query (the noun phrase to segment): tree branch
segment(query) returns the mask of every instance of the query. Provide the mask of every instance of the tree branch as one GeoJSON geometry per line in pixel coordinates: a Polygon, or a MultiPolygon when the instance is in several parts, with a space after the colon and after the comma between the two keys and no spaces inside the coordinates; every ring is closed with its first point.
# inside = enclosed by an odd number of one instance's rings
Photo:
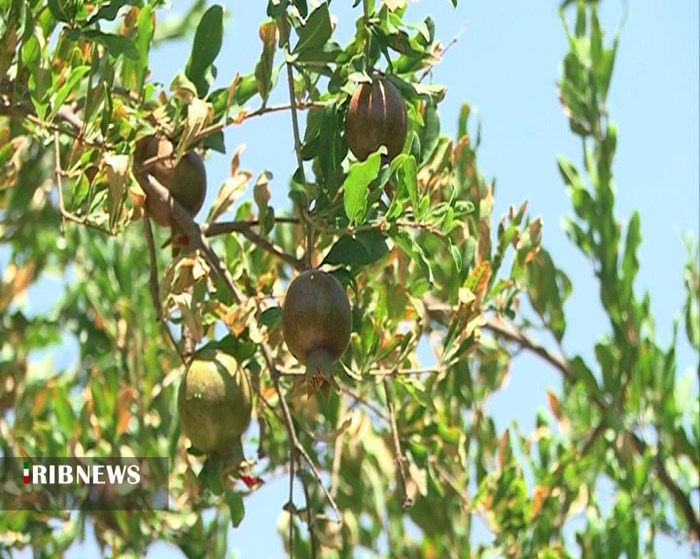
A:
{"type": "Polygon", "coordinates": [[[269,240],[253,231],[251,228],[244,228],[239,231],[244,237],[260,248],[270,253],[299,271],[302,271],[306,268],[304,262],[298,259],[271,242],[269,240]]]}
{"type": "MultiPolygon", "coordinates": [[[[192,246],[201,250],[205,258],[216,272],[223,278],[224,282],[236,301],[240,303],[244,301],[244,296],[236,286],[228,270],[210,246],[202,230],[194,221],[191,215],[171,196],[169,191],[150,175],[142,170],[136,173],[137,179],[148,196],[154,196],[169,207],[172,218],[187,236],[192,246]]],[[[260,348],[271,375],[279,400],[285,425],[292,445],[296,452],[305,460],[329,502],[336,516],[338,524],[342,524],[342,517],[334,499],[325,487],[319,472],[308,453],[299,440],[292,420],[290,411],[281,388],[279,372],[274,362],[274,358],[271,350],[267,343],[261,342],[260,348]]],[[[313,526],[309,526],[310,534],[313,526]]]]}
{"type": "MultiPolygon", "coordinates": [[[[302,143],[300,137],[300,131],[297,112],[297,105],[294,87],[293,70],[292,64],[288,62],[286,66],[292,121],[294,148],[300,178],[306,189],[306,179],[302,154],[302,143]]],[[[305,219],[305,230],[306,234],[305,239],[305,268],[311,268],[313,264],[312,260],[315,224],[309,219],[305,219]]],[[[306,207],[300,209],[303,215],[308,217],[309,206],[308,195],[306,201],[306,207]]]]}
{"type": "Polygon", "coordinates": [[[288,533],[290,558],[293,559],[294,555],[294,522],[296,515],[296,509],[293,502],[294,483],[296,460],[295,450],[292,446],[290,450],[289,477],[289,500],[287,506],[290,517],[289,518],[289,526],[288,533]]]}
{"type": "MultiPolygon", "coordinates": [[[[194,139],[192,143],[196,143],[213,134],[224,130],[227,126],[239,124],[246,120],[256,117],[271,113],[285,111],[293,109],[292,102],[288,104],[284,104],[269,106],[263,106],[255,110],[248,112],[244,109],[239,112],[237,116],[230,118],[223,122],[212,125],[202,130],[194,139]]],[[[297,103],[294,107],[299,110],[314,108],[323,108],[327,104],[320,102],[312,102],[297,103]]]]}
{"type": "MultiPolygon", "coordinates": [[[[241,232],[247,229],[260,225],[259,220],[255,219],[253,220],[234,221],[226,222],[206,223],[201,225],[201,229],[205,236],[210,237],[236,232],[241,232]]],[[[291,217],[275,217],[275,223],[299,224],[300,222],[299,218],[291,217]]]]}
{"type": "Polygon", "coordinates": [[[489,317],[485,325],[486,329],[491,331],[500,337],[516,343],[522,347],[534,353],[546,361],[555,368],[570,382],[575,382],[575,375],[569,363],[561,356],[555,355],[539,343],[528,336],[521,330],[499,318],[489,317]]]}
{"type": "MultiPolygon", "coordinates": [[[[697,512],[693,508],[690,499],[674,481],[665,466],[660,445],[658,445],[656,456],[654,462],[654,468],[662,484],[669,492],[682,513],[686,521],[691,532],[692,539],[697,543],[700,539],[700,519],[697,512]]],[[[635,448],[640,455],[644,455],[648,449],[648,445],[634,433],[630,433],[635,448]]]]}
{"type": "Polygon", "coordinates": [[[12,104],[0,96],[0,116],[7,116],[14,119],[25,120],[39,127],[51,132],[64,134],[87,146],[101,148],[109,147],[103,142],[97,142],[86,139],[82,134],[85,122],[69,108],[65,106],[60,107],[56,113],[59,120],[69,125],[69,128],[62,127],[52,122],[48,122],[37,117],[32,107],[22,105],[12,104]]]}
{"type": "Polygon", "coordinates": [[[411,507],[413,503],[413,498],[408,493],[408,486],[405,469],[405,460],[401,448],[396,421],[393,402],[387,378],[385,376],[382,381],[387,405],[388,412],[396,463],[399,473],[403,494],[402,507],[406,509],[411,507]]]}
{"type": "Polygon", "coordinates": [[[320,485],[325,496],[333,509],[336,516],[336,523],[342,524],[342,517],[337,506],[336,502],[323,483],[319,472],[308,453],[299,440],[292,419],[291,414],[283,393],[280,383],[280,373],[276,366],[269,346],[264,342],[260,344],[263,356],[270,371],[273,383],[279,399],[283,417],[291,442],[301,456],[306,461],[314,476],[320,485]]]}
{"type": "Polygon", "coordinates": [[[163,327],[170,342],[183,365],[187,364],[185,357],[181,352],[175,339],[163,316],[159,293],[160,291],[158,277],[157,261],[154,238],[148,213],[148,208],[145,204],[144,209],[144,225],[146,236],[150,264],[149,285],[149,289],[154,307],[157,316],[157,320],[163,327]]]}
{"type": "MultiPolygon", "coordinates": [[[[566,380],[573,384],[576,380],[574,372],[569,362],[563,357],[552,353],[529,337],[523,332],[499,319],[488,319],[486,328],[503,337],[540,356],[562,374],[566,380]]],[[[654,463],[654,469],[661,483],[667,490],[685,518],[692,536],[696,541],[700,539],[700,521],[697,513],[693,508],[689,496],[683,490],[671,477],[664,464],[661,451],[661,443],[658,443],[654,463]]],[[[631,436],[636,450],[641,457],[649,450],[648,445],[633,432],[626,430],[631,436]]],[[[609,406],[601,397],[593,396],[593,400],[604,414],[609,406]]],[[[599,433],[595,430],[590,439],[591,445],[599,433]]]]}

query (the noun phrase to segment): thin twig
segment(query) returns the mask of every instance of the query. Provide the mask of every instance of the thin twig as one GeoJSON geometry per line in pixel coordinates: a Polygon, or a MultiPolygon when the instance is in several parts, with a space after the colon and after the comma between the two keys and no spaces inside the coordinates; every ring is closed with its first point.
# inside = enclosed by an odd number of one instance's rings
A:
{"type": "Polygon", "coordinates": [[[465,487],[464,491],[460,490],[457,483],[445,469],[440,465],[436,459],[430,459],[433,468],[438,474],[458,496],[463,503],[463,509],[466,513],[474,515],[489,532],[493,533],[493,528],[488,523],[484,516],[479,511],[474,509],[468,495],[468,488],[465,487]]]}
{"type": "MultiPolygon", "coordinates": [[[[302,154],[302,145],[300,137],[296,97],[294,87],[293,69],[291,63],[287,63],[286,68],[292,120],[294,147],[300,178],[306,189],[306,179],[302,154]]],[[[311,220],[307,220],[305,231],[305,268],[311,268],[313,263],[312,260],[314,241],[314,225],[311,220]]],[[[306,200],[306,207],[301,208],[302,213],[307,215],[309,211],[309,201],[307,195],[306,200]]]]}
{"type": "Polygon", "coordinates": [[[287,430],[292,444],[308,465],[321,488],[336,516],[336,523],[342,524],[342,518],[335,500],[326,488],[323,482],[319,472],[308,453],[299,440],[291,417],[291,413],[284,397],[280,383],[280,374],[274,362],[271,350],[265,342],[260,344],[263,356],[270,371],[273,383],[277,392],[285,424],[287,430]]]}
{"type": "MultiPolygon", "coordinates": [[[[426,374],[437,374],[444,371],[444,367],[436,365],[436,366],[421,368],[398,368],[394,369],[386,368],[373,368],[368,370],[367,372],[370,376],[383,377],[406,376],[412,376],[426,374]]],[[[305,370],[300,368],[290,368],[286,369],[278,369],[281,376],[301,376],[305,374],[305,370]]],[[[346,392],[351,396],[354,395],[350,392],[346,392]]]]}
{"type": "Polygon", "coordinates": [[[294,148],[301,180],[302,180],[305,185],[306,180],[301,151],[302,149],[302,144],[300,139],[299,124],[298,120],[296,96],[294,88],[294,83],[293,72],[291,63],[287,63],[286,65],[290,103],[289,107],[291,112],[293,132],[294,148]]]}
{"type": "Polygon", "coordinates": [[[317,551],[316,538],[312,528],[313,524],[313,516],[309,491],[308,484],[303,470],[300,463],[298,468],[299,472],[298,476],[301,482],[305,499],[307,519],[307,524],[309,527],[309,538],[311,550],[311,559],[317,559],[317,551]]]}
{"type": "MultiPolygon", "coordinates": [[[[689,527],[692,537],[696,543],[700,539],[700,519],[697,512],[693,509],[690,498],[683,491],[674,481],[665,466],[662,454],[659,447],[654,462],[654,467],[661,482],[671,494],[677,505],[681,510],[689,527]]],[[[630,433],[633,442],[638,453],[642,456],[646,453],[648,447],[645,442],[634,433],[630,433]]]]}
{"type": "Polygon", "coordinates": [[[366,223],[358,226],[342,228],[331,228],[316,226],[319,230],[326,234],[345,235],[355,235],[362,232],[373,231],[385,232],[392,226],[428,232],[443,239],[446,235],[443,231],[432,223],[426,223],[409,220],[387,221],[384,217],[374,222],[366,223]]]}
{"type": "Polygon", "coordinates": [[[489,317],[484,327],[493,332],[499,336],[510,341],[514,342],[539,356],[558,370],[571,383],[575,382],[575,375],[569,363],[563,357],[553,354],[540,344],[528,336],[522,331],[498,318],[489,317]]]}
{"type": "Polygon", "coordinates": [[[290,558],[293,559],[294,555],[294,522],[296,515],[296,509],[293,500],[295,469],[296,461],[295,450],[292,446],[290,450],[289,471],[289,498],[287,506],[289,514],[289,532],[288,536],[289,542],[289,548],[290,558]]]}
{"type": "Polygon", "coordinates": [[[389,424],[389,420],[387,416],[375,405],[367,400],[362,396],[343,386],[341,386],[340,390],[352,399],[353,403],[361,405],[365,407],[372,412],[379,418],[389,424]]]}
{"type": "MultiPolygon", "coordinates": [[[[573,384],[576,380],[574,372],[567,360],[561,356],[552,353],[529,337],[522,331],[511,326],[507,326],[502,320],[488,320],[486,327],[498,335],[516,343],[541,357],[561,373],[567,381],[573,384]]],[[[700,521],[697,513],[693,508],[690,498],[672,478],[668,472],[661,457],[660,443],[657,447],[657,458],[653,463],[660,482],[668,490],[677,506],[681,511],[695,540],[700,539],[700,521]]],[[[631,436],[638,454],[642,456],[649,450],[648,445],[634,433],[627,431],[631,436]]],[[[592,395],[592,399],[605,414],[608,405],[603,399],[596,395],[592,395]]],[[[596,440],[592,438],[591,443],[596,440]]]]}
{"type": "Polygon", "coordinates": [[[58,131],[54,130],[53,136],[55,164],[54,171],[57,188],[59,214],[61,218],[60,227],[61,235],[65,237],[65,221],[70,221],[107,234],[113,236],[112,232],[94,224],[88,222],[86,217],[82,218],[76,216],[65,209],[63,194],[63,188],[62,179],[64,174],[60,162],[60,144],[58,131]]]}
{"type": "Polygon", "coordinates": [[[331,475],[330,494],[336,498],[339,485],[340,469],[342,461],[343,435],[341,434],[335,439],[333,459],[331,470],[331,475]]]}
{"type": "Polygon", "coordinates": [[[25,120],[47,131],[64,134],[80,142],[82,145],[99,148],[104,148],[109,147],[103,142],[99,142],[86,139],[82,134],[83,121],[67,107],[62,107],[57,113],[58,118],[70,126],[62,127],[55,123],[45,121],[36,116],[31,107],[10,104],[0,99],[0,115],[18,119],[25,120]]]}
{"type": "Polygon", "coordinates": [[[144,226],[148,250],[150,267],[149,282],[149,289],[154,307],[157,317],[157,321],[161,324],[165,331],[167,336],[183,365],[186,365],[186,359],[180,351],[177,343],[163,315],[162,307],[160,299],[160,290],[158,278],[157,258],[155,247],[154,237],[151,225],[147,206],[144,204],[144,226]]]}
{"type": "MultiPolygon", "coordinates": [[[[586,456],[600,436],[604,433],[607,426],[607,419],[604,415],[596,427],[589,432],[583,444],[570,459],[558,462],[558,463],[552,472],[552,476],[554,480],[554,487],[560,487],[562,484],[562,479],[566,466],[578,463],[586,456]]],[[[566,518],[567,510],[561,509],[559,516],[554,522],[560,527],[566,518]]],[[[550,491],[547,498],[552,498],[554,492],[550,491]]]]}
{"type": "Polygon", "coordinates": [[[55,165],[55,178],[57,187],[58,201],[61,216],[60,229],[61,236],[65,238],[65,219],[64,215],[65,210],[64,205],[62,187],[62,173],[63,173],[60,162],[60,144],[58,132],[54,130],[54,143],[55,165]]]}
{"type": "MultiPolygon", "coordinates": [[[[246,120],[256,117],[271,113],[284,111],[292,109],[292,103],[261,107],[255,110],[248,112],[244,109],[236,116],[230,118],[226,121],[212,125],[204,129],[194,138],[192,144],[196,143],[213,134],[224,130],[227,126],[239,124],[246,120]]],[[[326,106],[326,103],[310,101],[310,102],[296,104],[296,109],[300,110],[314,108],[322,108],[326,106]]]]}
{"type": "MultiPolygon", "coordinates": [[[[507,323],[501,319],[489,317],[484,327],[502,338],[515,343],[540,357],[561,373],[566,381],[573,384],[578,380],[570,363],[564,356],[553,353],[513,325],[507,323]]],[[[654,469],[661,483],[667,490],[682,513],[695,540],[700,539],[700,520],[697,513],[693,508],[690,498],[672,478],[666,468],[661,456],[661,445],[657,444],[657,458],[653,463],[654,469]]],[[[637,434],[625,429],[630,436],[639,455],[643,456],[649,449],[649,445],[642,440],[637,434]]],[[[450,314],[454,312],[455,308],[449,305],[432,304],[428,302],[427,307],[429,313],[450,314]]],[[[598,407],[603,414],[607,413],[609,405],[600,395],[592,394],[591,399],[598,407]]],[[[588,451],[587,446],[594,443],[599,433],[597,428],[591,434],[590,438],[580,451],[588,451]]]]}
{"type": "Polygon", "coordinates": [[[363,51],[365,64],[365,70],[370,73],[372,69],[370,67],[370,49],[371,45],[370,41],[371,35],[369,28],[370,6],[369,7],[370,1],[368,0],[363,0],[363,22],[365,34],[365,42],[363,51]]]}
{"type": "Polygon", "coordinates": [[[334,443],[333,459],[331,469],[331,474],[330,493],[336,498],[339,484],[340,470],[342,462],[342,458],[344,441],[344,433],[341,429],[344,422],[343,418],[346,416],[348,409],[347,402],[345,398],[340,399],[338,414],[337,413],[338,421],[336,425],[337,433],[334,443]]]}
{"type": "Polygon", "coordinates": [[[387,377],[383,378],[383,384],[392,435],[392,439],[394,448],[395,458],[400,477],[403,495],[402,507],[406,509],[412,506],[413,500],[408,493],[408,484],[405,469],[405,459],[402,453],[398,433],[393,403],[387,377]]]}
{"type": "Polygon", "coordinates": [[[225,284],[239,304],[244,300],[244,296],[236,286],[230,273],[222,261],[214,251],[198,225],[194,221],[190,213],[181,206],[172,196],[169,191],[154,178],[143,170],[139,170],[136,175],[138,181],[147,196],[151,196],[157,199],[163,204],[167,205],[170,211],[170,216],[181,229],[188,238],[191,248],[200,249],[204,258],[212,267],[215,273],[223,279],[225,284]]]}
{"type": "MultiPolygon", "coordinates": [[[[260,221],[256,219],[248,220],[224,222],[219,222],[201,225],[201,230],[208,238],[234,232],[242,232],[244,231],[260,225],[260,221]]],[[[300,219],[293,217],[275,217],[274,221],[275,223],[296,224],[300,224],[300,219]]]]}
{"type": "Polygon", "coordinates": [[[430,63],[421,75],[418,80],[418,82],[422,82],[432,70],[436,65],[442,62],[444,56],[450,49],[453,46],[457,43],[459,39],[466,29],[466,24],[463,24],[459,31],[457,33],[443,49],[439,52],[439,58],[430,63]]]}
{"type": "MultiPolygon", "coordinates": [[[[228,270],[210,246],[200,227],[195,223],[191,215],[171,196],[169,191],[151,176],[142,170],[136,173],[138,181],[148,196],[153,196],[161,202],[169,207],[171,217],[187,236],[191,245],[201,250],[203,255],[214,271],[218,273],[237,302],[242,303],[245,298],[241,292],[236,286],[228,270]]],[[[319,472],[308,453],[299,440],[292,420],[290,411],[281,388],[279,372],[274,362],[273,354],[267,343],[261,342],[260,347],[269,370],[279,399],[285,425],[293,447],[306,462],[326,497],[336,516],[336,523],[342,524],[342,517],[335,501],[326,488],[319,472]]]]}
{"type": "Polygon", "coordinates": [[[272,254],[281,260],[285,262],[300,272],[305,269],[304,262],[293,256],[274,244],[264,237],[249,228],[240,229],[240,233],[251,242],[260,248],[272,254]]]}
{"type": "Polygon", "coordinates": [[[158,277],[157,262],[157,258],[153,233],[150,222],[148,209],[144,204],[144,214],[143,218],[150,264],[149,287],[158,322],[162,316],[162,307],[159,294],[160,292],[158,277]]]}

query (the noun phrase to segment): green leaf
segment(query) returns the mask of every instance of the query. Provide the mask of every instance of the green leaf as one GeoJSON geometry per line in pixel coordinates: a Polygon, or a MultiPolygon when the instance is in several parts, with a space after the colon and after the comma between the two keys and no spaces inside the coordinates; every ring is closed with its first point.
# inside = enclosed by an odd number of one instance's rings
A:
{"type": "Polygon", "coordinates": [[[266,12],[268,17],[275,19],[283,16],[287,9],[290,0],[268,0],[267,10],[266,12]]]}
{"type": "Polygon", "coordinates": [[[431,286],[434,284],[434,278],[430,263],[424,251],[406,231],[397,230],[396,235],[391,237],[399,246],[417,265],[431,286]]]}
{"type": "Polygon", "coordinates": [[[245,339],[230,334],[216,342],[211,342],[202,348],[205,349],[211,347],[220,349],[236,358],[239,363],[245,361],[254,355],[257,349],[256,345],[250,342],[244,341],[245,339]]]}
{"type": "Polygon", "coordinates": [[[72,21],[75,17],[76,12],[75,3],[71,0],[48,0],[47,2],[50,13],[56,20],[68,23],[72,21]]]}
{"type": "Polygon", "coordinates": [[[594,397],[599,395],[601,391],[598,382],[593,373],[582,358],[580,356],[576,356],[571,361],[571,369],[577,382],[581,382],[584,386],[587,393],[594,397]]]}
{"type": "Polygon", "coordinates": [[[323,66],[329,63],[336,62],[343,53],[342,49],[336,42],[327,42],[321,47],[308,49],[294,56],[293,58],[296,63],[301,64],[308,67],[313,66],[323,66]]]}
{"type": "Polygon", "coordinates": [[[65,385],[58,388],[59,392],[54,400],[54,408],[58,424],[58,425],[64,433],[72,433],[75,421],[75,415],[70,403],[72,399],[68,396],[65,385]]]}
{"type": "Polygon", "coordinates": [[[415,158],[411,155],[401,154],[392,161],[391,169],[396,172],[400,193],[405,191],[409,198],[413,209],[414,215],[417,215],[419,208],[419,197],[417,179],[417,167],[415,158]]]}
{"type": "Polygon", "coordinates": [[[148,57],[154,30],[153,14],[151,6],[145,6],[139,13],[137,24],[137,29],[136,46],[139,53],[139,57],[135,64],[135,79],[136,91],[142,91],[148,66],[148,57]]]}
{"type": "Polygon", "coordinates": [[[226,153],[226,149],[224,135],[223,131],[218,131],[217,133],[211,134],[206,137],[202,143],[202,146],[206,149],[213,150],[218,152],[224,154],[226,153]]]}
{"type": "Polygon", "coordinates": [[[273,86],[273,82],[272,78],[274,57],[276,49],[276,45],[277,27],[274,21],[268,21],[261,24],[259,30],[259,35],[263,43],[263,50],[259,60],[256,65],[255,70],[255,78],[257,90],[262,98],[263,104],[266,104],[270,92],[273,86]]]}
{"type": "Polygon", "coordinates": [[[534,309],[543,319],[558,341],[562,341],[566,328],[566,322],[563,305],[571,290],[571,285],[567,277],[556,268],[549,254],[545,249],[541,249],[530,264],[526,267],[527,281],[527,291],[534,309]]]}
{"type": "Polygon", "coordinates": [[[112,57],[117,58],[122,55],[131,60],[138,60],[139,56],[139,52],[133,40],[125,36],[106,33],[94,30],[87,30],[82,32],[82,36],[86,39],[103,45],[112,57]]]}
{"type": "Polygon", "coordinates": [[[374,152],[365,162],[354,162],[351,166],[347,177],[343,185],[344,191],[344,206],[346,214],[352,224],[362,223],[365,219],[367,208],[367,199],[371,182],[377,178],[380,168],[380,156],[379,152],[374,152]]]}
{"type": "Polygon", "coordinates": [[[425,386],[416,379],[405,376],[398,375],[396,379],[397,384],[401,386],[410,396],[422,406],[428,410],[436,412],[435,403],[432,396],[426,391],[425,386]]]}
{"type": "Polygon", "coordinates": [[[626,307],[631,299],[633,294],[632,292],[633,282],[639,270],[639,263],[637,251],[641,243],[641,235],[640,216],[637,210],[633,214],[627,229],[627,233],[621,267],[620,294],[621,304],[626,307]]]}
{"type": "Polygon", "coordinates": [[[197,28],[193,42],[191,54],[186,66],[185,74],[196,86],[199,97],[204,97],[208,90],[210,83],[209,73],[216,58],[220,51],[223,38],[223,8],[215,4],[204,13],[197,28]]]}
{"type": "Polygon", "coordinates": [[[261,313],[259,321],[261,325],[268,326],[268,327],[275,326],[281,321],[282,315],[282,310],[279,306],[275,306],[267,309],[261,313]]]}
{"type": "Polygon", "coordinates": [[[224,486],[222,476],[222,471],[223,463],[221,457],[216,454],[210,454],[205,461],[201,470],[197,478],[215,495],[220,495],[224,493],[224,486]]]}
{"type": "Polygon", "coordinates": [[[233,96],[233,105],[242,106],[253,97],[257,94],[257,86],[255,76],[252,72],[241,77],[240,80],[236,86],[233,96]]]}
{"type": "Polygon", "coordinates": [[[322,3],[308,18],[305,25],[298,29],[299,39],[291,54],[296,57],[308,51],[321,48],[328,40],[331,36],[332,32],[332,27],[327,3],[322,3]]]}
{"type": "Polygon", "coordinates": [[[258,178],[253,188],[253,197],[258,209],[258,218],[261,225],[261,232],[265,234],[269,233],[268,225],[269,227],[267,216],[273,210],[269,207],[269,203],[271,196],[269,184],[273,174],[268,171],[263,171],[258,178]]]}
{"type": "Polygon", "coordinates": [[[298,9],[301,16],[305,18],[308,14],[308,6],[306,0],[292,0],[292,2],[297,9],[298,9]]]}
{"type": "Polygon", "coordinates": [[[71,70],[70,76],[64,85],[60,88],[52,102],[53,107],[49,114],[48,119],[51,121],[61,107],[62,107],[65,100],[73,91],[78,83],[90,69],[90,66],[85,65],[76,67],[71,70]]]}
{"type": "Polygon", "coordinates": [[[232,524],[234,528],[240,525],[245,516],[245,507],[243,499],[241,495],[227,488],[225,491],[224,496],[229,512],[232,524]]]}
{"type": "Polygon", "coordinates": [[[364,231],[354,235],[342,235],[331,248],[322,263],[331,265],[362,266],[370,264],[384,257],[389,251],[386,241],[385,235],[378,231],[374,230],[364,231]]]}
{"type": "MultiPolygon", "coordinates": [[[[86,25],[90,25],[100,20],[104,20],[113,21],[117,16],[119,11],[123,6],[131,3],[131,0],[111,0],[109,3],[102,7],[91,17],[87,20],[86,25]]],[[[144,9],[151,13],[151,7],[147,5],[144,9]]]]}

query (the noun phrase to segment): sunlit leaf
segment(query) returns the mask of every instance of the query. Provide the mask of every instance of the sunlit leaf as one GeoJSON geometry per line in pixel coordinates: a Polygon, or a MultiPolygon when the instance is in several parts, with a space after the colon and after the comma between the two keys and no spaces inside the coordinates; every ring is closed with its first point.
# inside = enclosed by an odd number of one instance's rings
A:
{"type": "Polygon", "coordinates": [[[369,191],[369,187],[373,180],[377,178],[380,167],[380,154],[377,152],[369,156],[365,162],[354,162],[351,166],[347,177],[343,186],[344,190],[344,206],[346,214],[351,223],[362,223],[366,216],[369,191]]]}
{"type": "Polygon", "coordinates": [[[212,65],[219,53],[223,39],[223,8],[218,5],[213,5],[203,14],[196,31],[193,42],[190,56],[186,66],[185,74],[196,86],[198,95],[202,97],[207,93],[211,80],[210,76],[212,65]]]}

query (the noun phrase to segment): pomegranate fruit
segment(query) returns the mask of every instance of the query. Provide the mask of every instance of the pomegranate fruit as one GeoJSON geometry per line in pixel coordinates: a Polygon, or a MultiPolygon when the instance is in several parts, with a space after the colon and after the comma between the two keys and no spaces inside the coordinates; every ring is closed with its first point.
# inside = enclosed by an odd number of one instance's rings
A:
{"type": "Polygon", "coordinates": [[[402,96],[396,87],[389,80],[382,78],[375,78],[371,83],[363,82],[358,85],[351,98],[346,117],[346,137],[349,148],[360,161],[364,161],[369,155],[377,150],[382,145],[386,146],[388,160],[395,158],[403,149],[407,135],[407,112],[402,96]]]}
{"type": "Polygon", "coordinates": [[[232,356],[217,350],[211,350],[198,353],[188,367],[182,379],[178,394],[178,410],[182,431],[188,436],[195,447],[204,452],[225,451],[247,428],[250,422],[252,411],[251,385],[247,375],[232,356]]]}
{"type": "Polygon", "coordinates": [[[300,363],[306,365],[307,392],[311,394],[321,388],[326,393],[331,386],[337,386],[332,376],[332,364],[341,357],[349,343],[352,326],[351,307],[345,290],[333,276],[320,270],[312,269],[303,272],[292,281],[287,291],[283,307],[282,322],[284,339],[290,351],[300,363]]]}
{"type": "MultiPolygon", "coordinates": [[[[174,154],[174,147],[171,141],[165,137],[147,136],[138,140],[134,155],[134,160],[137,170],[150,159],[157,158],[156,162],[149,168],[149,172],[160,183],[169,190],[174,199],[193,216],[197,214],[203,205],[206,194],[207,181],[206,176],[206,170],[201,156],[194,151],[186,152],[176,165],[174,154]]],[[[162,226],[172,225],[169,208],[158,200],[147,197],[146,202],[150,217],[158,224],[162,226]]]]}

